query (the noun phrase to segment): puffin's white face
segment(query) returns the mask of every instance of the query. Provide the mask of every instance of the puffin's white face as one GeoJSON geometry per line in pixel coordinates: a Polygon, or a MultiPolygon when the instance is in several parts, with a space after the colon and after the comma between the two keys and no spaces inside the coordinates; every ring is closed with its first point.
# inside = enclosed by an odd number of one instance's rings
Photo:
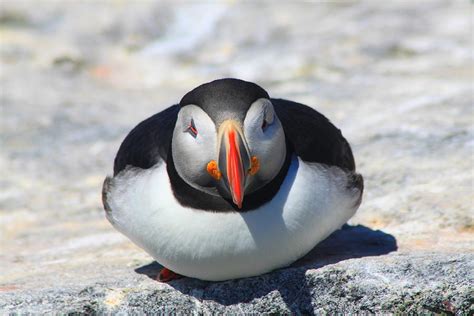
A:
{"type": "Polygon", "coordinates": [[[283,165],[286,155],[286,150],[285,135],[281,123],[276,115],[272,104],[270,100],[262,98],[254,102],[249,109],[244,121],[244,133],[249,149],[250,155],[258,158],[260,165],[258,172],[253,176],[249,177],[246,185],[246,189],[249,193],[261,187],[276,177],[283,165]]]}
{"type": "Polygon", "coordinates": [[[175,166],[178,173],[188,184],[197,189],[215,195],[220,194],[227,198],[232,198],[233,202],[240,208],[245,195],[257,190],[275,178],[284,164],[286,153],[285,135],[281,124],[269,99],[262,98],[255,101],[249,108],[242,123],[234,113],[223,113],[219,116],[221,122],[217,127],[211,118],[200,107],[191,104],[182,107],[178,115],[172,139],[172,153],[175,166]]]}
{"type": "Polygon", "coordinates": [[[187,105],[179,111],[173,134],[172,143],[172,149],[173,161],[178,174],[189,184],[195,188],[203,190],[206,187],[210,187],[214,186],[213,179],[206,171],[206,167],[210,160],[216,159],[217,151],[217,137],[215,124],[209,116],[199,107],[195,105],[187,105]]]}

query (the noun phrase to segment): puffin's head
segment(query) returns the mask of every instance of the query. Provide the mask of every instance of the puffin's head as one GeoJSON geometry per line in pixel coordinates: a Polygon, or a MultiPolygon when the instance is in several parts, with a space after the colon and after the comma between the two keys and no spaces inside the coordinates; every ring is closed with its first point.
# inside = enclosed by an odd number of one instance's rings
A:
{"type": "Polygon", "coordinates": [[[175,167],[179,175],[187,183],[196,189],[232,200],[237,207],[241,208],[245,195],[250,193],[264,186],[277,176],[284,163],[286,155],[286,148],[284,131],[266,91],[256,84],[236,79],[221,79],[199,86],[185,95],[180,102],[180,108],[173,134],[171,150],[175,167]]]}

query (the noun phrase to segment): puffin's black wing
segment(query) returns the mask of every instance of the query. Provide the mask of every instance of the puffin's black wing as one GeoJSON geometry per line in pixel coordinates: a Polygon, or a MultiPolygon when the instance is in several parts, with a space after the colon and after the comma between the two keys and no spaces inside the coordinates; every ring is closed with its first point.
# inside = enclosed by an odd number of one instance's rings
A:
{"type": "Polygon", "coordinates": [[[138,167],[143,169],[147,169],[153,166],[161,160],[166,161],[171,140],[179,109],[179,105],[174,105],[152,116],[138,124],[126,137],[122,143],[116,156],[114,163],[114,176],[122,170],[128,165],[138,167]]]}
{"type": "Polygon", "coordinates": [[[355,171],[355,164],[352,152],[350,146],[339,130],[324,116],[315,110],[305,105],[282,99],[271,99],[277,115],[281,122],[288,142],[296,154],[305,161],[322,163],[337,166],[351,171],[355,171]]]}

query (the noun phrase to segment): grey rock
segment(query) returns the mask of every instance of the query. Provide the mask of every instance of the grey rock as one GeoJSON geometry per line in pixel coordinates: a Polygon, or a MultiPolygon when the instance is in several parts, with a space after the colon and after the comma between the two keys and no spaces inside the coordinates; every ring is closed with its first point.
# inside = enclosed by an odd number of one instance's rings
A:
{"type": "Polygon", "coordinates": [[[292,267],[257,277],[216,283],[187,279],[173,281],[166,285],[158,284],[154,281],[124,274],[120,277],[133,278],[136,283],[131,282],[126,285],[121,282],[106,284],[94,283],[87,287],[66,288],[3,294],[1,306],[3,312],[42,312],[60,311],[70,313],[111,312],[142,313],[171,313],[178,312],[186,314],[241,313],[253,313],[305,314],[335,312],[350,313],[365,311],[373,313],[381,312],[469,314],[473,312],[473,290],[472,285],[473,255],[440,256],[439,254],[423,253],[421,254],[397,254],[380,257],[351,259],[317,268],[307,267],[292,267]]]}

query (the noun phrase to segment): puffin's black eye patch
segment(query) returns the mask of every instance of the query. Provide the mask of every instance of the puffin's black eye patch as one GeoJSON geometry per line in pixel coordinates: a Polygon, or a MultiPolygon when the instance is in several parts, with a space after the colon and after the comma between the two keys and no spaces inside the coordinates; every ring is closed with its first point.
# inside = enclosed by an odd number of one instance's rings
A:
{"type": "Polygon", "coordinates": [[[198,132],[195,126],[194,121],[192,118],[191,121],[188,125],[184,131],[189,133],[195,138],[197,137],[198,133],[198,132]]]}

